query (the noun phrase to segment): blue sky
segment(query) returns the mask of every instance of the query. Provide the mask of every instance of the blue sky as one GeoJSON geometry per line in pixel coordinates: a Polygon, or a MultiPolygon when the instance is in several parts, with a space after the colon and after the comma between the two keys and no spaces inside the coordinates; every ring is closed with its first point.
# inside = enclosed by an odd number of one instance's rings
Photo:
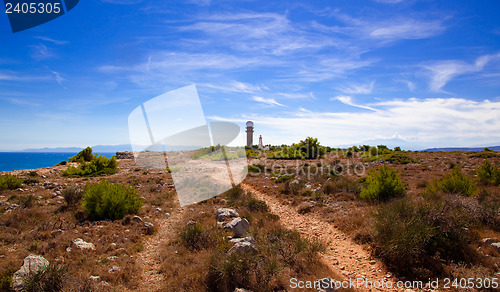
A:
{"type": "Polygon", "coordinates": [[[394,139],[408,147],[500,145],[500,1],[422,1],[388,0],[346,1],[213,1],[83,0],[67,14],[43,25],[18,33],[12,33],[6,15],[0,16],[0,150],[13,150],[29,148],[129,143],[127,119],[133,109],[155,96],[195,83],[208,120],[237,122],[242,127],[247,120],[254,120],[256,135],[262,134],[265,143],[278,144],[295,142],[308,136],[318,137],[323,144],[334,146],[394,139]]]}

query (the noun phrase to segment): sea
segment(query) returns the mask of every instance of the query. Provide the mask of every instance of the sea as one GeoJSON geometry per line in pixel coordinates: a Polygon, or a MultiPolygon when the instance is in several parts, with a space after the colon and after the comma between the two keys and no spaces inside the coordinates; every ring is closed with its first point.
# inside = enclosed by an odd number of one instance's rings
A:
{"type": "MultiPolygon", "coordinates": [[[[27,169],[34,169],[53,166],[63,161],[67,161],[71,157],[75,156],[78,153],[56,153],[52,152],[48,153],[40,152],[0,152],[0,171],[9,171],[27,169]]],[[[116,153],[95,153],[95,155],[102,155],[110,158],[116,153]]]]}

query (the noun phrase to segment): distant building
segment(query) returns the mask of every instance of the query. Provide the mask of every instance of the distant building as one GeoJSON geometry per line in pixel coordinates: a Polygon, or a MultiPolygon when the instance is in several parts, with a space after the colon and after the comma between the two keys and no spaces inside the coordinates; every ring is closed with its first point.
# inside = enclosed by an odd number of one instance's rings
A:
{"type": "Polygon", "coordinates": [[[246,124],[247,142],[247,146],[252,148],[253,142],[254,125],[252,121],[248,121],[246,124]]]}
{"type": "Polygon", "coordinates": [[[262,139],[262,135],[260,135],[259,138],[258,149],[261,150],[264,148],[262,139]]]}

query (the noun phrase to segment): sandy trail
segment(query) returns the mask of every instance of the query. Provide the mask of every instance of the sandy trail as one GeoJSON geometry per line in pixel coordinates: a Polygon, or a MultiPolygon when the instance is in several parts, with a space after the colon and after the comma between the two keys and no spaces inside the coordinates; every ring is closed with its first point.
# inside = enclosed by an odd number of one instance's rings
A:
{"type": "Polygon", "coordinates": [[[150,292],[155,291],[160,291],[164,281],[164,275],[160,273],[162,263],[161,260],[161,254],[162,246],[168,241],[173,239],[173,234],[175,234],[174,226],[183,218],[185,212],[185,208],[179,208],[172,211],[171,216],[163,218],[156,227],[158,231],[144,243],[145,249],[137,255],[140,260],[143,268],[142,273],[140,291],[146,291],[150,292]]]}
{"type": "Polygon", "coordinates": [[[250,186],[246,184],[241,184],[243,189],[250,192],[258,199],[266,202],[270,208],[271,212],[279,216],[281,221],[285,226],[298,232],[307,238],[315,238],[327,243],[327,247],[326,251],[321,253],[322,258],[324,263],[328,265],[333,272],[343,277],[346,281],[360,279],[364,279],[366,284],[369,280],[372,283],[384,283],[384,289],[367,289],[364,284],[356,290],[363,291],[404,291],[404,289],[387,289],[388,285],[396,288],[396,285],[381,262],[371,257],[369,253],[363,249],[363,247],[350,240],[345,234],[336,228],[330,223],[322,221],[319,217],[311,214],[301,215],[293,207],[284,205],[275,197],[261,193],[250,186]]]}

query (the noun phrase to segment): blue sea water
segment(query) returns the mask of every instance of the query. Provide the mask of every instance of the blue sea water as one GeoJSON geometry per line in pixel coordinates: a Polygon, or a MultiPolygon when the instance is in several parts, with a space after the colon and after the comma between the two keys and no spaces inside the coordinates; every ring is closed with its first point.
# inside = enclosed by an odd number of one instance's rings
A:
{"type": "MultiPolygon", "coordinates": [[[[53,166],[57,164],[62,161],[67,160],[73,156],[77,153],[57,153],[23,152],[0,152],[0,171],[8,171],[26,169],[34,169],[53,166]]],[[[116,153],[94,153],[97,155],[103,155],[109,158],[116,153]]]]}

